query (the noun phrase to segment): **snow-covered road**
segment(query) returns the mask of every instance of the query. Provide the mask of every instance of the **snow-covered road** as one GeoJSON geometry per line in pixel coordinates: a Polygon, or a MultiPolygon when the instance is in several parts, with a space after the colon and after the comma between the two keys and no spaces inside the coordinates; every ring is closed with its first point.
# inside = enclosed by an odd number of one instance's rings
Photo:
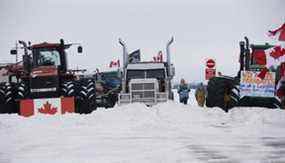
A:
{"type": "Polygon", "coordinates": [[[61,116],[36,116],[29,118],[25,118],[15,115],[0,115],[0,163],[56,163],[123,162],[169,163],[176,162],[234,162],[285,162],[285,111],[259,108],[236,108],[232,110],[227,114],[220,109],[198,108],[193,101],[190,105],[183,105],[176,102],[170,102],[149,108],[141,104],[132,104],[105,110],[101,108],[91,114],[87,115],[70,114],[61,116]]]}

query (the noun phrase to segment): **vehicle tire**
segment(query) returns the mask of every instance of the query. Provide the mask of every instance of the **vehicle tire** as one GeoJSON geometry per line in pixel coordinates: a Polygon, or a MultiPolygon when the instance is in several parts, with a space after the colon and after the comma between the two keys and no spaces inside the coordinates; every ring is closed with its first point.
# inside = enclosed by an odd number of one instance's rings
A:
{"type": "Polygon", "coordinates": [[[0,84],[0,90],[1,94],[0,101],[1,102],[0,104],[1,106],[0,113],[18,113],[19,111],[17,103],[16,105],[15,96],[15,83],[4,82],[0,84]]]}
{"type": "Polygon", "coordinates": [[[76,95],[75,88],[75,82],[73,81],[67,81],[69,82],[64,82],[61,86],[60,92],[61,90],[61,95],[65,97],[72,97],[76,95]]]}
{"type": "Polygon", "coordinates": [[[14,93],[15,103],[17,110],[16,108],[16,113],[18,113],[19,115],[20,111],[20,100],[27,99],[29,96],[29,89],[28,84],[22,81],[20,82],[15,84],[15,89],[14,93]]]}
{"type": "Polygon", "coordinates": [[[5,84],[4,83],[0,83],[0,113],[5,113],[5,110],[3,109],[6,109],[5,102],[6,104],[5,95],[5,84]]]}
{"type": "Polygon", "coordinates": [[[92,79],[88,79],[84,78],[86,79],[80,79],[82,80],[78,81],[80,86],[80,94],[79,92],[80,99],[82,99],[83,100],[81,106],[83,106],[79,109],[81,109],[80,113],[88,114],[92,112],[92,111],[97,109],[96,100],[96,90],[95,81],[92,79]]]}
{"type": "Polygon", "coordinates": [[[28,98],[29,94],[29,89],[27,83],[23,82],[19,82],[21,83],[17,83],[16,85],[15,98],[18,99],[24,99],[28,98]]]}
{"type": "Polygon", "coordinates": [[[95,82],[91,81],[93,80],[82,79],[78,81],[69,81],[62,84],[61,89],[61,95],[65,97],[74,97],[75,99],[75,111],[76,113],[85,114],[91,113],[94,110],[96,110],[96,97],[95,82]]]}
{"type": "Polygon", "coordinates": [[[76,81],[68,81],[64,82],[61,86],[60,91],[61,96],[66,97],[74,97],[75,107],[75,113],[80,113],[80,111],[83,99],[79,95],[81,89],[80,84],[76,81]]]}
{"type": "Polygon", "coordinates": [[[211,79],[210,79],[208,83],[207,89],[206,106],[209,107],[219,107],[223,109],[223,110],[227,112],[230,109],[238,105],[239,101],[239,91],[235,83],[235,81],[233,78],[227,77],[215,77],[211,79]]]}
{"type": "Polygon", "coordinates": [[[91,109],[91,113],[92,111],[97,109],[96,98],[96,85],[94,80],[92,79],[88,79],[87,82],[87,97],[89,108],[91,109]]]}

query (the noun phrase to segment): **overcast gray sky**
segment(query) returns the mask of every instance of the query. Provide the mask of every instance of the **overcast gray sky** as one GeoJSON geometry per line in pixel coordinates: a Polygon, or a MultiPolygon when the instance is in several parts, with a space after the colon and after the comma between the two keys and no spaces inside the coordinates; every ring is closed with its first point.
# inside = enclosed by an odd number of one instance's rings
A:
{"type": "Polygon", "coordinates": [[[14,62],[14,57],[9,55],[9,51],[14,45],[16,40],[26,40],[35,43],[46,41],[55,42],[62,38],[68,41],[82,43],[84,50],[84,55],[76,55],[76,48],[70,50],[69,64],[71,68],[77,67],[91,70],[100,69],[106,69],[111,60],[122,58],[122,50],[118,42],[119,36],[125,40],[129,51],[141,48],[143,60],[150,60],[160,50],[165,51],[165,45],[172,35],[176,39],[171,49],[173,62],[176,67],[176,81],[182,77],[190,81],[199,81],[204,80],[205,58],[212,58],[216,59],[218,71],[228,75],[235,75],[238,70],[238,64],[239,42],[245,35],[249,37],[251,42],[259,43],[274,42],[266,36],[267,30],[277,27],[285,22],[285,0],[192,0],[177,0],[173,1],[163,0],[143,0],[139,1],[131,0],[46,0],[0,0],[0,62],[14,62]]]}

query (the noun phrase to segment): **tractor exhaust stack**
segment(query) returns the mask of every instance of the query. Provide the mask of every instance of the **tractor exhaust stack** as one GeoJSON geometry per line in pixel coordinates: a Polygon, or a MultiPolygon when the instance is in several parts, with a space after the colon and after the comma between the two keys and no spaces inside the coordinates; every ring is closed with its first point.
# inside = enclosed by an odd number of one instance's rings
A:
{"type": "Polygon", "coordinates": [[[122,85],[122,91],[125,92],[126,92],[126,82],[125,80],[126,70],[128,63],[128,54],[126,45],[124,41],[120,38],[119,37],[119,42],[120,44],[123,48],[123,76],[122,80],[123,78],[122,85]]]}
{"type": "Polygon", "coordinates": [[[170,45],[173,43],[174,39],[172,36],[171,38],[168,42],[166,47],[167,59],[168,72],[171,72],[171,57],[170,54],[171,56],[170,51],[170,45]]]}

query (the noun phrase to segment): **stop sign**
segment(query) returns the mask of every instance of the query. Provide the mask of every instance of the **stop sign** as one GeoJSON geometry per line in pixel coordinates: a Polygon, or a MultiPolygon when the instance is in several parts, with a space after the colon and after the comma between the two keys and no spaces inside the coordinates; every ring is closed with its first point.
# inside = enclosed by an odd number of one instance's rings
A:
{"type": "Polygon", "coordinates": [[[206,62],[206,66],[209,68],[214,68],[215,66],[215,61],[212,59],[208,59],[206,62]]]}

